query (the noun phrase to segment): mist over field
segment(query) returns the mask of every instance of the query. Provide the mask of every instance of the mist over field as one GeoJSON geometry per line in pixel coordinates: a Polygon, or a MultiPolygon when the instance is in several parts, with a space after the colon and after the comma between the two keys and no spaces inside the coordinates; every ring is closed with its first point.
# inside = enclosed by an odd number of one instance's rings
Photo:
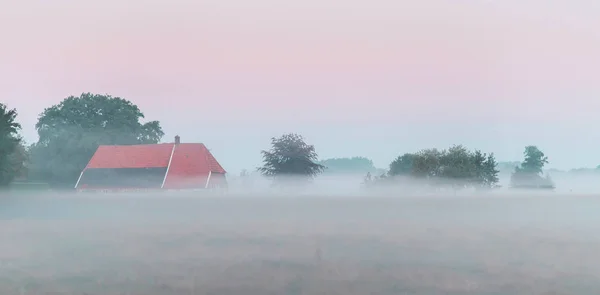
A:
{"type": "MultiPolygon", "coordinates": [[[[364,174],[327,174],[316,177],[309,186],[301,191],[306,194],[338,196],[342,197],[355,195],[386,194],[397,197],[422,192],[429,194],[438,194],[437,190],[431,188],[427,181],[420,181],[416,179],[409,179],[403,182],[386,185],[373,190],[364,190],[364,174]]],[[[524,194],[531,195],[553,195],[566,193],[579,194],[600,194],[600,172],[572,173],[574,172],[549,172],[556,186],[552,191],[520,190],[511,189],[510,180],[511,172],[500,173],[498,183],[500,187],[482,195],[520,195],[524,194]]],[[[244,179],[236,176],[228,176],[228,180],[231,184],[229,191],[243,195],[248,193],[259,194],[281,194],[272,188],[272,180],[257,174],[244,179]]],[[[476,191],[465,189],[458,191],[449,190],[452,195],[473,195],[476,191]]]]}
{"type": "Polygon", "coordinates": [[[487,194],[475,193],[430,193],[426,195],[403,194],[389,190],[385,194],[335,189],[343,178],[339,177],[336,182],[320,183],[321,188],[329,186],[329,190],[294,193],[263,187],[252,192],[230,191],[227,195],[205,192],[186,192],[99,194],[29,194],[0,199],[0,234],[4,242],[0,246],[0,294],[325,294],[594,294],[600,287],[598,256],[600,221],[600,198],[592,194],[536,193],[517,194],[502,190],[487,194]]]}

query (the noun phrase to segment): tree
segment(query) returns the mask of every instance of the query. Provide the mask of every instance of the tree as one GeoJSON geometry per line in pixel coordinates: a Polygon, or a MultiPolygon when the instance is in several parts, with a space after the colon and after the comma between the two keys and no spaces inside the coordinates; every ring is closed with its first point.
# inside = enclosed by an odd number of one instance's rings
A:
{"type": "Polygon", "coordinates": [[[441,159],[444,152],[437,149],[426,149],[417,153],[417,157],[415,159],[413,163],[413,170],[412,175],[423,178],[434,178],[440,176],[441,172],[441,159]]]}
{"type": "Polygon", "coordinates": [[[410,153],[406,153],[400,156],[398,156],[389,166],[388,176],[406,176],[410,175],[413,171],[413,167],[415,160],[418,155],[410,153]]]}
{"type": "Polygon", "coordinates": [[[25,155],[24,150],[21,150],[22,146],[22,139],[18,132],[21,130],[21,125],[16,122],[17,113],[16,109],[10,109],[5,105],[0,103],[0,186],[4,187],[11,183],[23,170],[25,159],[25,155]]]}
{"type": "Polygon", "coordinates": [[[290,133],[277,138],[271,138],[271,149],[261,151],[263,159],[263,166],[258,169],[263,175],[273,177],[277,179],[281,179],[293,177],[301,179],[310,179],[324,171],[325,167],[323,165],[316,163],[318,156],[313,145],[306,144],[304,139],[301,135],[290,133]]]}
{"type": "Polygon", "coordinates": [[[493,153],[490,153],[486,158],[486,159],[483,163],[483,171],[482,175],[483,181],[483,186],[486,188],[493,188],[497,187],[497,183],[500,181],[498,175],[500,171],[497,168],[498,164],[493,153]]]}
{"type": "Polygon", "coordinates": [[[136,105],[127,100],[117,97],[87,93],[83,93],[79,97],[69,96],[58,104],[45,109],[40,115],[36,127],[39,137],[38,142],[31,146],[31,167],[30,177],[46,181],[55,186],[73,186],[76,182],[79,175],[99,145],[115,145],[148,144],[158,143],[164,134],[158,121],[152,121],[145,123],[140,122],[145,116],[136,105]]]}
{"type": "MultiPolygon", "coordinates": [[[[461,145],[455,145],[440,154],[440,168],[435,176],[447,180],[450,184],[456,188],[468,186],[476,178],[476,174],[481,170],[481,163],[476,163],[474,155],[465,147],[461,145]]],[[[481,156],[480,152],[475,154],[481,156]]]]}
{"type": "Polygon", "coordinates": [[[497,163],[493,154],[485,154],[478,150],[474,151],[470,151],[465,147],[461,145],[455,145],[446,150],[430,149],[426,149],[416,153],[407,153],[396,158],[390,165],[389,176],[401,176],[410,177],[414,180],[426,180],[427,184],[437,187],[449,187],[456,189],[471,187],[478,189],[486,189],[496,187],[499,180],[498,175],[497,163]]]}
{"type": "MultiPolygon", "coordinates": [[[[479,150],[476,150],[471,156],[471,161],[472,159],[474,169],[473,174],[473,182],[477,187],[481,187],[485,186],[486,180],[486,169],[485,165],[486,161],[486,155],[479,150]]],[[[495,171],[496,166],[492,167],[495,171]]]]}
{"type": "Polygon", "coordinates": [[[13,171],[15,176],[13,180],[16,180],[20,178],[25,179],[28,173],[28,165],[30,161],[29,152],[23,141],[21,141],[16,147],[13,153],[9,155],[9,162],[11,167],[11,171],[13,171]]]}
{"type": "Polygon", "coordinates": [[[551,189],[555,187],[549,176],[543,177],[543,167],[549,162],[547,157],[537,146],[526,146],[523,153],[524,159],[520,166],[515,167],[515,171],[511,174],[511,187],[516,188],[540,188],[551,189]]]}
{"type": "Polygon", "coordinates": [[[352,173],[361,174],[370,173],[374,173],[378,170],[370,159],[363,157],[354,157],[350,158],[332,158],[317,162],[325,167],[324,173],[352,173]]]}
{"type": "Polygon", "coordinates": [[[548,163],[548,159],[545,155],[538,147],[534,146],[526,146],[524,152],[524,160],[521,164],[521,169],[523,172],[540,174],[543,173],[543,167],[548,163]]]}

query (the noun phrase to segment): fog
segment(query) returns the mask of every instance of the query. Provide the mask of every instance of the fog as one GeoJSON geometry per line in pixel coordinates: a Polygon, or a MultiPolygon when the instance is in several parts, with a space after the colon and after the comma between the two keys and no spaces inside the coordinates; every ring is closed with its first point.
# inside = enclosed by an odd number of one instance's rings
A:
{"type": "Polygon", "coordinates": [[[561,173],[555,173],[551,174],[552,179],[555,183],[557,192],[567,192],[587,194],[596,194],[600,193],[600,173],[593,172],[585,173],[574,173],[570,172],[568,173],[565,172],[561,173]]]}
{"type": "Polygon", "coordinates": [[[516,192],[506,189],[485,193],[462,191],[408,191],[391,186],[376,192],[362,188],[356,176],[332,176],[316,179],[310,189],[272,187],[266,179],[259,178],[244,187],[233,179],[228,192],[207,191],[146,193],[142,192],[100,194],[86,193],[32,193],[7,196],[0,199],[0,234],[4,242],[0,246],[0,293],[6,294],[327,294],[591,294],[600,289],[597,249],[600,244],[600,198],[594,195],[592,178],[557,178],[557,185],[586,185],[589,190],[568,194],[561,192],[516,192]]]}
{"type": "MultiPolygon", "coordinates": [[[[345,197],[350,196],[379,195],[399,197],[410,195],[435,195],[441,192],[432,188],[432,183],[414,179],[396,179],[393,184],[380,184],[368,190],[364,188],[364,174],[325,174],[317,177],[308,185],[299,190],[293,189],[296,194],[345,197]]],[[[516,190],[510,188],[510,173],[499,173],[499,188],[484,194],[488,195],[539,195],[568,193],[577,195],[600,194],[600,173],[591,171],[582,173],[564,172],[556,172],[548,173],[556,187],[550,192],[544,190],[540,192],[535,190],[516,190]]],[[[253,174],[244,178],[235,176],[227,176],[230,187],[229,192],[243,195],[250,194],[267,195],[271,194],[280,195],[282,190],[273,189],[273,180],[257,174],[253,174]]],[[[446,193],[453,195],[477,195],[472,189],[455,190],[446,188],[446,193]]],[[[298,179],[298,184],[304,181],[298,179]]],[[[291,183],[297,182],[290,179],[291,183]]],[[[448,180],[447,185],[452,183],[448,180]]]]}

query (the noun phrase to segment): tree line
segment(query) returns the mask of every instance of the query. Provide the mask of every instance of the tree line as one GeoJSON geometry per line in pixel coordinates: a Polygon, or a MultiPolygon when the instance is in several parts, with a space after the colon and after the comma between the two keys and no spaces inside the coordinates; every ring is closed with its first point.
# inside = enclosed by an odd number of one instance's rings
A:
{"type": "MultiPolygon", "coordinates": [[[[25,144],[20,134],[21,126],[17,121],[17,111],[0,103],[0,186],[5,187],[16,179],[44,182],[55,188],[72,188],[80,174],[99,145],[158,144],[164,135],[159,121],[142,122],[145,118],[144,114],[135,104],[123,98],[89,93],[84,93],[78,96],[70,96],[42,111],[35,126],[39,139],[30,145],[25,144]]],[[[303,180],[307,183],[316,176],[327,171],[342,173],[358,168],[366,170],[369,185],[404,179],[427,180],[430,184],[438,186],[449,186],[456,189],[464,188],[491,189],[498,187],[498,165],[493,153],[487,153],[477,150],[469,150],[460,144],[443,150],[426,149],[413,153],[407,153],[399,156],[391,162],[387,171],[378,170],[368,158],[358,157],[350,159],[330,159],[320,162],[314,146],[306,143],[302,135],[291,133],[271,139],[271,149],[261,151],[263,165],[257,168],[257,172],[274,179],[275,183],[283,183],[286,179],[303,180]]],[[[524,160],[514,171],[511,178],[511,186],[523,188],[553,188],[552,180],[542,176],[542,169],[549,159],[536,146],[527,146],[524,152],[524,160]]]]}
{"type": "MultiPolygon", "coordinates": [[[[470,150],[462,145],[455,145],[443,150],[435,149],[426,149],[413,153],[406,153],[399,156],[390,163],[388,171],[378,175],[372,175],[377,169],[373,166],[372,161],[362,157],[329,159],[324,161],[318,161],[318,156],[314,146],[306,143],[301,135],[295,134],[287,134],[271,140],[272,149],[262,151],[263,159],[263,166],[257,169],[264,175],[273,177],[275,181],[284,180],[293,176],[297,179],[309,180],[333,167],[336,172],[347,172],[353,168],[361,168],[367,171],[364,183],[369,186],[375,186],[379,184],[402,183],[402,181],[422,181],[437,188],[447,188],[456,189],[473,188],[479,190],[489,190],[499,187],[498,164],[493,153],[485,153],[479,150],[470,150]]],[[[531,189],[554,188],[552,180],[547,176],[543,177],[543,166],[548,163],[548,159],[542,151],[535,146],[527,146],[523,152],[524,158],[523,162],[516,166],[511,176],[511,187],[531,189]]]]}

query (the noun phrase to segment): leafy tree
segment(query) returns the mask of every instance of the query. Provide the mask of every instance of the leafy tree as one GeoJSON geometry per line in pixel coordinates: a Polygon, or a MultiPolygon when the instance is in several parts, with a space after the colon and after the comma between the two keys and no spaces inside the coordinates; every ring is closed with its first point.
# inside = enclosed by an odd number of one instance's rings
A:
{"type": "Polygon", "coordinates": [[[0,186],[4,187],[11,183],[16,177],[23,172],[25,157],[24,149],[22,149],[22,139],[18,132],[21,130],[21,125],[16,122],[17,113],[16,109],[10,109],[5,105],[0,103],[0,186]]]}
{"type": "Polygon", "coordinates": [[[524,152],[524,160],[520,166],[515,167],[515,171],[511,176],[511,187],[516,188],[554,188],[554,185],[549,176],[543,177],[543,167],[548,163],[548,159],[542,151],[535,146],[526,146],[524,152]]]}
{"type": "Polygon", "coordinates": [[[374,173],[378,170],[370,159],[363,157],[353,157],[351,158],[336,158],[326,159],[317,163],[325,167],[324,173],[354,173],[361,174],[370,173],[374,173]]]}
{"type": "Polygon", "coordinates": [[[417,153],[417,157],[413,163],[413,175],[418,177],[425,178],[433,178],[441,176],[441,170],[442,166],[441,163],[443,152],[437,149],[426,149],[417,153]]]}
{"type": "MultiPolygon", "coordinates": [[[[474,178],[474,174],[479,170],[473,159],[472,153],[463,146],[458,144],[457,146],[453,146],[440,154],[440,167],[436,176],[444,178],[458,182],[459,180],[468,181],[474,178]]],[[[466,183],[462,184],[466,186],[466,183]]]]}
{"type": "Polygon", "coordinates": [[[543,173],[543,167],[548,163],[548,159],[545,155],[538,147],[534,146],[526,146],[524,153],[524,160],[521,164],[520,168],[523,172],[540,174],[543,173]]]}
{"type": "Polygon", "coordinates": [[[263,166],[257,169],[264,175],[274,177],[277,179],[282,179],[292,177],[310,179],[324,171],[325,166],[316,163],[318,156],[313,145],[307,144],[301,135],[290,133],[277,138],[271,138],[271,149],[261,151],[263,159],[263,166]]]}
{"type": "Polygon", "coordinates": [[[498,168],[498,164],[493,153],[487,154],[477,150],[470,155],[472,164],[471,183],[476,189],[489,189],[498,187],[499,178],[498,176],[499,172],[498,168]]]}
{"type": "Polygon", "coordinates": [[[15,174],[15,180],[20,179],[18,178],[24,179],[27,177],[28,171],[28,166],[30,161],[29,152],[23,141],[21,141],[16,147],[13,153],[9,155],[9,163],[11,164],[12,170],[15,174]]]}
{"type": "Polygon", "coordinates": [[[450,187],[457,189],[469,187],[473,187],[478,189],[495,188],[499,180],[498,175],[497,163],[493,154],[485,154],[478,150],[474,151],[470,151],[465,147],[461,145],[455,145],[446,150],[430,149],[426,149],[416,153],[408,153],[398,157],[390,165],[389,176],[408,176],[418,179],[425,179],[428,183],[437,187],[450,187]]]}
{"type": "MultiPolygon", "coordinates": [[[[471,154],[471,159],[473,166],[473,181],[476,185],[481,186],[485,184],[486,174],[486,169],[485,165],[486,161],[486,155],[479,150],[477,150],[471,154]]],[[[496,166],[492,167],[495,171],[496,166]]]]}
{"type": "Polygon", "coordinates": [[[413,174],[413,167],[415,160],[418,156],[412,153],[406,153],[400,156],[398,156],[389,166],[388,176],[398,176],[402,175],[405,176],[413,174]]]}
{"type": "Polygon", "coordinates": [[[99,145],[115,145],[148,144],[158,143],[164,134],[158,121],[152,121],[145,123],[139,122],[145,117],[140,109],[130,101],[117,97],[87,93],[83,93],[79,97],[71,96],[65,99],[58,104],[45,109],[39,117],[36,127],[39,137],[39,141],[30,147],[32,165],[30,171],[30,177],[46,181],[55,186],[70,186],[74,185],[81,171],[85,166],[99,145]]]}
{"type": "Polygon", "coordinates": [[[493,153],[487,155],[486,159],[483,163],[483,171],[482,176],[483,182],[483,186],[487,188],[492,188],[496,187],[499,180],[498,175],[500,171],[497,168],[498,164],[493,153]]]}

